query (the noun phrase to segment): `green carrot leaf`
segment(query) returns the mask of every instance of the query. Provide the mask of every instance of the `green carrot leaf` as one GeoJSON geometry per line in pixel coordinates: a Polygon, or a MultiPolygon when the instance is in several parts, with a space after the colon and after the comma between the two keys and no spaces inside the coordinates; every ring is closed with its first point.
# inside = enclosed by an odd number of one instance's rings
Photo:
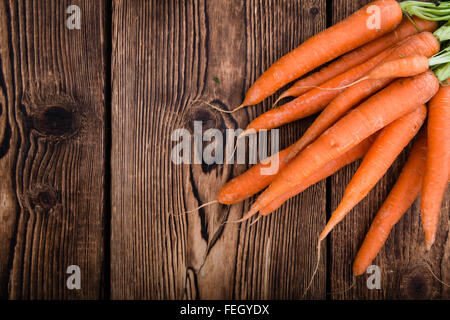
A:
{"type": "Polygon", "coordinates": [[[438,68],[434,70],[434,72],[439,81],[442,83],[449,78],[450,78],[450,63],[448,63],[438,67],[438,68]]]}
{"type": "Polygon", "coordinates": [[[443,25],[434,32],[433,35],[437,38],[439,42],[443,42],[449,40],[450,40],[450,21],[449,21],[443,25]]]}
{"type": "Polygon", "coordinates": [[[435,3],[437,2],[408,1],[402,1],[400,5],[404,13],[412,16],[416,16],[425,20],[436,21],[446,21],[450,20],[450,4],[448,1],[435,3]]]}

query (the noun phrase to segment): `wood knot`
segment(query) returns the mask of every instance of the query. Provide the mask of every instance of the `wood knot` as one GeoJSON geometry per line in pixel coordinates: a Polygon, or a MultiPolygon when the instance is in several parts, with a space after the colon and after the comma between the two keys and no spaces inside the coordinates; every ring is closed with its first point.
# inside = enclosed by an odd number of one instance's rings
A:
{"type": "Polygon", "coordinates": [[[37,195],[37,199],[38,205],[39,205],[45,209],[50,209],[54,207],[56,205],[57,201],[55,195],[47,191],[42,191],[37,195]]]}
{"type": "Polygon", "coordinates": [[[29,127],[34,132],[43,137],[53,140],[58,140],[68,138],[78,134],[85,121],[85,115],[83,111],[83,106],[67,95],[59,93],[59,94],[40,97],[25,95],[22,102],[25,107],[25,112],[27,115],[29,127]]]}
{"type": "Polygon", "coordinates": [[[47,185],[37,185],[29,191],[25,201],[28,208],[40,214],[50,213],[56,209],[57,207],[61,205],[61,193],[53,188],[47,185]]]}
{"type": "Polygon", "coordinates": [[[430,299],[432,294],[433,280],[424,266],[419,265],[414,267],[411,271],[402,278],[401,285],[401,289],[405,296],[409,299],[430,299]]]}
{"type": "Polygon", "coordinates": [[[212,101],[198,100],[193,103],[187,108],[187,112],[183,119],[184,127],[192,133],[193,133],[193,143],[198,143],[192,148],[197,148],[203,153],[206,149],[210,147],[212,151],[210,155],[218,158],[213,163],[206,161],[202,156],[202,161],[201,166],[204,173],[209,172],[218,166],[216,165],[224,162],[223,157],[227,139],[227,128],[232,125],[229,119],[232,118],[229,114],[223,113],[213,108],[219,108],[225,110],[229,110],[227,106],[218,99],[212,101]]]}
{"type": "Polygon", "coordinates": [[[310,15],[315,16],[319,13],[320,10],[316,7],[312,7],[311,9],[310,7],[309,13],[310,15]]]}
{"type": "Polygon", "coordinates": [[[195,126],[201,124],[201,128],[203,132],[209,129],[215,129],[224,130],[225,128],[224,120],[222,114],[218,111],[214,109],[209,105],[212,105],[222,109],[228,110],[227,106],[218,100],[214,100],[210,102],[202,101],[196,101],[189,109],[185,119],[190,130],[194,131],[195,126]]]}
{"type": "Polygon", "coordinates": [[[73,113],[65,108],[61,106],[49,106],[37,117],[34,120],[35,128],[41,133],[46,135],[55,136],[65,136],[70,135],[74,133],[75,125],[75,117],[73,113]]]}

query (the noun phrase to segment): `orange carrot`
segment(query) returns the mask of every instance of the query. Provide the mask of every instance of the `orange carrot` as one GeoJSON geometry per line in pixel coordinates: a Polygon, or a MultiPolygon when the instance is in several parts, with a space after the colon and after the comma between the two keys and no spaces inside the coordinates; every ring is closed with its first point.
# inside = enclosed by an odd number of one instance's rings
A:
{"type": "Polygon", "coordinates": [[[412,111],[420,105],[425,103],[432,98],[439,88],[439,82],[433,73],[429,71],[415,77],[398,79],[386,88],[374,95],[339,121],[293,159],[288,164],[277,176],[269,186],[257,199],[248,212],[240,221],[247,219],[266,206],[276,198],[305,181],[308,177],[327,163],[343,154],[366,138],[395,120],[412,111]]]}
{"type": "Polygon", "coordinates": [[[420,134],[412,149],[409,157],[398,179],[390,193],[375,217],[353,264],[353,274],[358,275],[363,274],[381,249],[388,237],[391,230],[416,199],[420,191],[425,168],[427,147],[427,143],[426,134],[420,134]]]}
{"type": "Polygon", "coordinates": [[[342,117],[346,112],[366,98],[378,91],[390,83],[394,79],[385,79],[381,80],[368,80],[357,84],[347,89],[330,102],[330,103],[320,114],[308,128],[300,139],[295,142],[292,146],[291,152],[285,160],[287,162],[293,158],[301,151],[321,135],[326,130],[342,117]]]}
{"type": "Polygon", "coordinates": [[[257,104],[291,81],[296,79],[319,66],[391,31],[401,22],[402,16],[402,12],[398,2],[391,0],[380,0],[371,3],[357,11],[342,21],[312,37],[277,61],[265,72],[258,78],[248,91],[241,106],[247,106],[257,104]],[[378,26],[369,27],[369,23],[373,20],[374,16],[373,8],[376,8],[378,17],[380,22],[378,26]]]}
{"type": "MultiPolygon", "coordinates": [[[[334,99],[315,120],[300,139],[293,145],[292,151],[286,159],[287,162],[299,152],[312,142],[321,134],[338,120],[343,114],[369,96],[388,85],[393,79],[367,80],[348,88],[334,99]]],[[[439,43],[431,33],[427,32],[423,32],[417,35],[409,37],[404,43],[394,50],[391,54],[385,61],[390,61],[397,58],[401,55],[405,57],[419,53],[427,57],[431,57],[439,51],[439,43]]]]}
{"type": "Polygon", "coordinates": [[[369,79],[379,79],[390,78],[407,77],[416,75],[424,72],[429,69],[429,62],[427,57],[422,55],[413,55],[415,56],[403,57],[395,60],[384,62],[375,68],[364,78],[369,79]]]}
{"type": "Polygon", "coordinates": [[[363,161],[346,188],[342,199],[336,210],[332,214],[330,219],[319,237],[320,241],[324,239],[337,223],[339,223],[346,215],[352,209],[364,198],[387,171],[391,165],[404,148],[416,134],[425,120],[427,111],[424,104],[412,112],[393,122],[381,131],[374,143],[365,156],[363,161]]]}
{"type": "Polygon", "coordinates": [[[424,20],[416,17],[412,17],[414,24],[405,16],[399,26],[393,31],[360,47],[344,55],[337,60],[324,67],[320,70],[305,78],[298,80],[295,84],[280,95],[279,99],[290,96],[297,97],[310,90],[310,87],[318,86],[344,72],[366,61],[386,49],[406,38],[417,33],[419,28],[420,31],[434,31],[438,26],[437,22],[424,20]]]}
{"type": "MultiPolygon", "coordinates": [[[[328,81],[319,87],[311,90],[299,97],[279,107],[269,110],[256,118],[246,128],[247,132],[255,130],[267,129],[271,129],[313,114],[321,110],[337,96],[346,89],[347,86],[352,84],[374,68],[382,61],[391,61],[399,59],[399,56],[408,56],[420,54],[428,57],[439,51],[439,43],[431,33],[427,32],[423,32],[418,35],[412,36],[404,40],[400,46],[388,49],[364,63],[328,81]]],[[[388,79],[386,85],[393,80],[388,79]]]]}
{"type": "MultiPolygon", "coordinates": [[[[415,55],[407,57],[402,56],[391,61],[385,61],[376,66],[376,67],[365,76],[349,84],[342,87],[329,88],[328,90],[339,90],[343,89],[348,88],[356,84],[366,80],[371,80],[390,79],[394,78],[415,76],[428,70],[430,65],[428,58],[422,55],[415,55]]],[[[323,90],[327,90],[326,88],[320,88],[323,90]]]]}
{"type": "Polygon", "coordinates": [[[341,156],[329,162],[312,175],[303,183],[290,190],[274,200],[267,206],[263,208],[260,212],[261,215],[267,215],[279,208],[284,202],[302,192],[311,186],[333,174],[345,166],[355,161],[363,156],[369,149],[375,139],[376,134],[366,139],[341,156]]]}
{"type": "Polygon", "coordinates": [[[432,100],[428,104],[429,109],[428,128],[428,149],[426,167],[422,189],[421,204],[421,208],[422,222],[425,234],[426,247],[429,250],[434,242],[439,220],[440,209],[447,186],[448,178],[450,171],[449,160],[450,162],[450,86],[441,86],[440,90],[432,100]]]}
{"type": "Polygon", "coordinates": [[[242,201],[267,187],[273,180],[278,172],[287,165],[285,159],[292,147],[288,147],[277,154],[264,161],[258,163],[242,174],[228,181],[221,189],[218,197],[218,201],[223,204],[233,204],[242,201]],[[267,175],[263,174],[263,170],[268,168],[272,165],[272,161],[278,161],[278,171],[271,175],[267,175]]]}
{"type": "Polygon", "coordinates": [[[351,69],[326,82],[318,88],[313,89],[301,96],[281,106],[272,109],[262,114],[256,118],[247,126],[246,131],[254,130],[258,131],[262,129],[270,129],[278,127],[282,125],[311,115],[321,110],[334,98],[346,88],[334,89],[348,85],[359,79],[390,55],[394,48],[389,48],[366,62],[351,69]]]}

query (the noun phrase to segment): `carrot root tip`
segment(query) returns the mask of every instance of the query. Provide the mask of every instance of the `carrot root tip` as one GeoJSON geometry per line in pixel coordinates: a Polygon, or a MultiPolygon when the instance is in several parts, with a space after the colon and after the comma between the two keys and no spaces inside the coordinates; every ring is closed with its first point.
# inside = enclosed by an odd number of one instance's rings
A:
{"type": "Polygon", "coordinates": [[[319,240],[317,246],[317,262],[315,267],[310,281],[303,295],[303,297],[305,297],[311,286],[317,272],[320,264],[320,258],[321,244],[321,240],[319,240]]]}
{"type": "Polygon", "coordinates": [[[250,223],[247,229],[249,229],[261,219],[262,215],[259,215],[254,221],[250,223]]]}
{"type": "Polygon", "coordinates": [[[339,294],[337,295],[344,294],[346,292],[347,292],[353,288],[355,286],[356,282],[356,278],[354,275],[353,278],[351,285],[347,288],[343,290],[339,291],[329,292],[328,295],[334,295],[339,294]]]}
{"type": "Polygon", "coordinates": [[[234,148],[233,151],[229,157],[227,154],[227,162],[231,162],[232,158],[233,160],[234,155],[236,152],[238,145],[238,143],[241,138],[251,134],[255,132],[254,131],[253,129],[247,129],[240,133],[236,139],[236,143],[234,148]]]}
{"type": "Polygon", "coordinates": [[[238,111],[244,108],[245,107],[247,106],[244,104],[242,104],[240,105],[231,111],[230,113],[233,113],[238,111]]]}
{"type": "Polygon", "coordinates": [[[192,213],[198,211],[198,210],[210,205],[214,204],[215,203],[219,203],[219,201],[217,200],[213,200],[198,207],[194,209],[187,211],[183,212],[180,214],[176,215],[172,213],[171,213],[173,216],[180,217],[183,215],[192,213]]]}
{"type": "Polygon", "coordinates": [[[341,90],[348,88],[365,80],[370,79],[370,77],[369,76],[365,76],[349,84],[339,87],[331,87],[313,86],[307,86],[297,87],[295,88],[302,89],[317,89],[326,91],[341,90]]]}
{"type": "Polygon", "coordinates": [[[222,113],[224,113],[231,114],[240,110],[245,107],[247,106],[243,104],[240,105],[236,108],[232,110],[227,110],[214,105],[204,100],[197,99],[193,101],[196,102],[201,102],[207,105],[211,108],[222,113]]]}
{"type": "Polygon", "coordinates": [[[279,101],[288,96],[284,94],[286,93],[284,93],[280,95],[277,99],[272,106],[272,108],[275,108],[279,101]]]}
{"type": "Polygon", "coordinates": [[[432,276],[434,278],[440,283],[446,286],[446,287],[450,287],[450,284],[447,283],[440,279],[433,271],[430,265],[430,264],[427,260],[423,259],[426,265],[428,271],[432,276]]]}
{"type": "Polygon", "coordinates": [[[244,222],[249,219],[259,211],[250,209],[242,218],[237,220],[231,221],[229,222],[235,223],[239,223],[244,222]]]}

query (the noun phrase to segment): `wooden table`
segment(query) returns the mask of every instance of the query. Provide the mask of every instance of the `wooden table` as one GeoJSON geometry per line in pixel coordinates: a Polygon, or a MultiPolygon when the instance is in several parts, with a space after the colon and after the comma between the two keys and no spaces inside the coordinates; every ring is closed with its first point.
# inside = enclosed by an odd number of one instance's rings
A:
{"type": "MultiPolygon", "coordinates": [[[[271,107],[273,97],[256,106],[231,115],[224,115],[196,100],[203,100],[229,109],[238,105],[252,82],[272,63],[308,38],[350,14],[369,1],[279,0],[218,1],[187,0],[120,1],[60,0],[23,1],[3,0],[0,6],[0,298],[18,299],[301,299],[316,263],[316,237],[340,199],[358,164],[351,165],[292,199],[275,213],[248,229],[248,223],[223,225],[223,221],[240,218],[255,198],[233,206],[213,205],[186,215],[179,214],[215,199],[221,186],[232,177],[245,171],[248,165],[175,165],[170,161],[171,135],[176,128],[192,128],[193,121],[203,121],[204,128],[242,128],[257,115],[271,107]],[[81,290],[69,290],[66,285],[69,265],[79,265],[81,273],[81,290]],[[67,8],[71,3],[80,7],[81,29],[66,28],[67,8]]],[[[426,254],[417,201],[392,232],[384,248],[373,263],[381,269],[381,289],[367,288],[368,273],[359,277],[352,288],[351,264],[374,215],[393,185],[408,154],[406,150],[369,195],[332,233],[322,250],[320,267],[306,298],[327,299],[449,299],[450,290],[432,277],[428,268],[444,281],[450,281],[449,192],[443,205],[437,240],[431,252],[426,254]]],[[[300,137],[311,122],[312,117],[281,128],[281,147],[286,147],[300,137]]]]}

